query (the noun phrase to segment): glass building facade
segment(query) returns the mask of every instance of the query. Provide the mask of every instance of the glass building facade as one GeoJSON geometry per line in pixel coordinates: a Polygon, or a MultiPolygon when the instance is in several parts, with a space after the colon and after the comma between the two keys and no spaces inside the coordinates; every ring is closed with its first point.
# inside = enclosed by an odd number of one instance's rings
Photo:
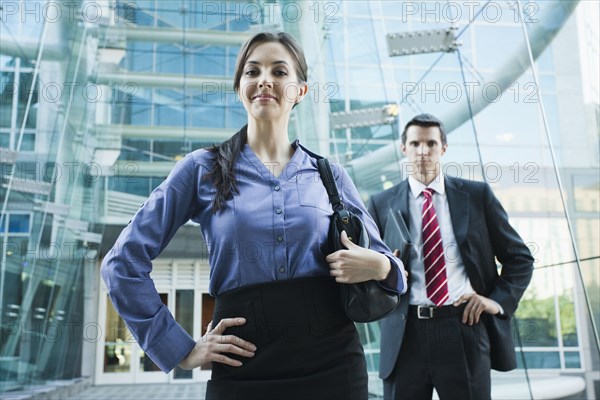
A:
{"type": "MultiPolygon", "coordinates": [[[[225,140],[246,122],[246,114],[232,87],[233,70],[240,45],[254,33],[263,30],[285,30],[297,38],[305,49],[309,68],[309,96],[295,109],[290,126],[291,137],[346,167],[364,199],[405,179],[407,167],[399,149],[399,133],[408,119],[421,112],[433,113],[446,123],[449,146],[442,170],[448,175],[489,182],[536,259],[534,277],[516,314],[514,337],[520,369],[508,374],[493,374],[494,389],[500,398],[503,382],[510,380],[526,388],[527,378],[582,376],[589,399],[599,394],[600,364],[597,339],[600,316],[600,130],[598,4],[586,1],[473,2],[347,1],[148,1],[0,1],[0,165],[1,169],[0,366],[1,392],[52,381],[90,375],[95,383],[168,382],[206,380],[209,372],[178,370],[166,376],[141,351],[114,310],[98,277],[101,258],[151,191],[163,181],[176,161],[192,150],[225,140]],[[448,30],[460,43],[455,50],[390,56],[386,35],[448,30]],[[359,126],[344,126],[343,117],[379,110],[385,118],[359,126]]],[[[208,267],[205,247],[195,226],[185,225],[155,264],[153,275],[162,299],[185,329],[198,338],[210,319],[213,301],[207,294],[208,267]]],[[[376,395],[382,392],[376,374],[379,360],[379,325],[358,325],[372,379],[370,389],[376,395]]]]}

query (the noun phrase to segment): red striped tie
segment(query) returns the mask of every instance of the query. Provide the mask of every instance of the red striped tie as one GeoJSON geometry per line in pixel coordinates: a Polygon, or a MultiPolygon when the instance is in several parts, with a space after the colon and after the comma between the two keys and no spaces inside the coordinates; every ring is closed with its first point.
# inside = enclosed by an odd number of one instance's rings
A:
{"type": "Polygon", "coordinates": [[[422,218],[422,234],[426,288],[426,292],[429,299],[437,306],[442,306],[449,296],[448,290],[446,270],[441,234],[432,199],[433,189],[427,188],[423,190],[424,200],[422,218]]]}

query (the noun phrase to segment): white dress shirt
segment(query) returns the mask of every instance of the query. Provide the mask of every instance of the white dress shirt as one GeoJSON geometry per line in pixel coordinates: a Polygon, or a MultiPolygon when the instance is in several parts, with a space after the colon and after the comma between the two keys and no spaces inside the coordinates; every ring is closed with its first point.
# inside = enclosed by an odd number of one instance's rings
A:
{"type": "Polygon", "coordinates": [[[439,175],[427,186],[412,177],[407,178],[410,188],[409,202],[410,230],[414,245],[410,255],[409,267],[411,286],[409,304],[414,305],[433,305],[432,301],[427,297],[423,259],[422,244],[422,219],[421,219],[424,197],[422,193],[425,188],[434,189],[433,202],[441,232],[448,283],[449,296],[444,305],[450,305],[463,295],[475,292],[469,281],[458,247],[454,233],[445,188],[443,176],[439,175]]]}

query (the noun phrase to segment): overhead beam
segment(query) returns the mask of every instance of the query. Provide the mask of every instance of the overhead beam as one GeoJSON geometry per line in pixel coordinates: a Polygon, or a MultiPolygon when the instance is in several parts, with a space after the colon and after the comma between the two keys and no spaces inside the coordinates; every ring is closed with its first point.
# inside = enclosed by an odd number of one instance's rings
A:
{"type": "Polygon", "coordinates": [[[252,32],[235,32],[208,30],[196,30],[173,28],[164,28],[146,27],[126,25],[112,25],[114,26],[98,27],[98,35],[101,40],[118,38],[119,39],[123,38],[129,41],[143,41],[161,43],[185,43],[189,45],[237,46],[241,46],[244,43],[252,36],[252,32]]]}
{"type": "Polygon", "coordinates": [[[184,86],[188,89],[200,89],[205,90],[213,94],[224,90],[229,91],[233,91],[233,86],[232,79],[228,77],[216,76],[197,76],[176,74],[156,73],[145,73],[122,70],[116,72],[112,71],[104,71],[100,70],[91,78],[95,83],[103,85],[119,84],[126,85],[136,85],[139,87],[162,88],[180,88],[184,86]]]}
{"type": "Polygon", "coordinates": [[[167,140],[180,140],[184,138],[194,141],[200,141],[220,143],[228,139],[234,133],[232,129],[218,128],[184,128],[180,126],[153,126],[135,125],[113,124],[99,124],[94,127],[95,135],[102,135],[106,133],[119,133],[123,139],[144,139],[167,140]]]}

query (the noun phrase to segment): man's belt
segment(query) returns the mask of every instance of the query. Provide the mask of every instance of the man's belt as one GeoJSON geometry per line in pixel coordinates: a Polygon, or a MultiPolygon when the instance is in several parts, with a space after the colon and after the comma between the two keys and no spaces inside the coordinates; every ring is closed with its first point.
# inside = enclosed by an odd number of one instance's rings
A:
{"type": "Polygon", "coordinates": [[[428,319],[445,318],[460,315],[462,315],[465,308],[465,303],[457,307],[450,305],[439,307],[433,306],[409,305],[408,315],[415,316],[420,319],[428,319]]]}

